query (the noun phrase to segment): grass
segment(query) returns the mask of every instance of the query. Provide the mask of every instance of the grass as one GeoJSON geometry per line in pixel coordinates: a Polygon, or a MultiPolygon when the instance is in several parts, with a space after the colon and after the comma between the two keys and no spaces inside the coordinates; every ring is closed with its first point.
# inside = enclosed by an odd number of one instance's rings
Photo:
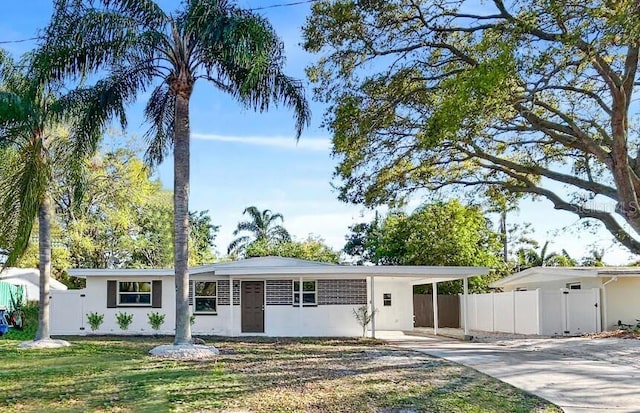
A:
{"type": "Polygon", "coordinates": [[[394,412],[555,412],[560,410],[549,403],[475,371],[449,362],[413,352],[396,350],[374,341],[350,340],[237,340],[210,341],[223,352],[217,360],[203,362],[181,362],[152,358],[146,354],[155,345],[169,342],[169,338],[152,338],[78,337],[68,339],[73,347],[53,350],[24,351],[16,348],[17,340],[0,339],[1,366],[0,371],[0,411],[35,412],[39,411],[176,412],[198,411],[203,412],[394,412]]]}

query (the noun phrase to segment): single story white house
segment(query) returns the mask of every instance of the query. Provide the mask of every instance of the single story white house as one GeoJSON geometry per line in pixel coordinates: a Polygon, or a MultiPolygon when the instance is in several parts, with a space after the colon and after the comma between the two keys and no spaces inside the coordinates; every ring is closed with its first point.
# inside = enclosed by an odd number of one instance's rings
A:
{"type": "MultiPolygon", "coordinates": [[[[278,336],[361,336],[362,330],[353,313],[354,309],[365,305],[376,310],[374,319],[369,327],[370,335],[375,336],[375,330],[413,330],[413,285],[432,284],[437,288],[437,282],[462,279],[466,290],[468,277],[488,274],[488,269],[480,267],[372,266],[348,266],[277,257],[262,257],[190,268],[190,309],[195,318],[192,328],[193,334],[234,336],[251,335],[278,336]]],[[[104,315],[104,322],[94,334],[154,334],[148,322],[148,314],[155,311],[165,315],[165,321],[160,330],[159,334],[173,334],[175,322],[175,286],[173,269],[75,269],[68,271],[70,275],[86,279],[86,289],[52,293],[51,312],[51,334],[80,335],[91,333],[86,314],[93,312],[104,315]],[[115,320],[118,312],[133,314],[132,325],[125,331],[121,330],[115,320]]]]}
{"type": "Polygon", "coordinates": [[[636,324],[636,319],[640,319],[640,268],[634,267],[535,267],[511,275],[493,283],[490,287],[502,289],[502,293],[469,295],[468,316],[471,330],[494,331],[544,335],[575,335],[616,329],[619,321],[626,324],[636,324]]]}
{"type": "MultiPolygon", "coordinates": [[[[0,280],[9,284],[23,287],[25,294],[24,299],[28,301],[39,301],[39,269],[23,268],[17,268],[9,267],[0,271],[0,280]]],[[[50,277],[50,291],[62,291],[67,290],[67,286],[60,282],[50,277]]]]}

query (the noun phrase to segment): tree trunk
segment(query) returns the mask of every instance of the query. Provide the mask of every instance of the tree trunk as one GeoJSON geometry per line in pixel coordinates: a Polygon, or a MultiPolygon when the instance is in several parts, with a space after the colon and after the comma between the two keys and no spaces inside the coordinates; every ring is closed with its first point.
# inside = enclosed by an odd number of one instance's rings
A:
{"type": "Polygon", "coordinates": [[[191,330],[188,297],[189,285],[188,250],[189,228],[188,215],[190,159],[189,100],[188,96],[178,93],[176,97],[175,116],[174,155],[174,256],[176,299],[176,321],[174,345],[191,344],[191,330]]]}
{"type": "Polygon", "coordinates": [[[51,210],[51,200],[48,193],[46,193],[39,208],[39,274],[39,286],[40,290],[39,299],[39,315],[38,328],[36,333],[35,340],[46,340],[50,339],[49,319],[50,309],[50,286],[51,264],[51,231],[50,231],[52,215],[51,210]]]}
{"type": "Polygon", "coordinates": [[[501,211],[500,220],[500,227],[501,237],[503,245],[503,258],[505,263],[509,262],[508,261],[508,239],[507,228],[506,223],[507,213],[506,209],[501,211]]]}

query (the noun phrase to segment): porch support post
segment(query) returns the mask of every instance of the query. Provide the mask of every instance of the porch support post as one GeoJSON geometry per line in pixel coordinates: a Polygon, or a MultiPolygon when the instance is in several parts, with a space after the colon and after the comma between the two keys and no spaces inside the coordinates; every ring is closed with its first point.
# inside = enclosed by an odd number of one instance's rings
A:
{"type": "Polygon", "coordinates": [[[233,289],[233,279],[230,275],[229,280],[229,290],[230,288],[229,295],[230,304],[229,319],[229,331],[230,336],[235,336],[234,325],[234,310],[233,289]]]}
{"type": "Polygon", "coordinates": [[[463,312],[464,334],[464,339],[466,340],[470,339],[468,325],[468,279],[466,275],[463,279],[463,312]]]}
{"type": "Polygon", "coordinates": [[[371,288],[371,301],[370,299],[371,305],[371,337],[374,338],[376,337],[376,318],[375,313],[376,315],[375,298],[375,288],[374,283],[375,277],[371,275],[371,280],[370,284],[371,288]]]}
{"type": "Polygon", "coordinates": [[[439,320],[438,303],[438,297],[437,282],[432,282],[432,287],[433,297],[432,301],[433,307],[433,315],[434,319],[433,324],[433,331],[434,335],[438,335],[439,320]]]}

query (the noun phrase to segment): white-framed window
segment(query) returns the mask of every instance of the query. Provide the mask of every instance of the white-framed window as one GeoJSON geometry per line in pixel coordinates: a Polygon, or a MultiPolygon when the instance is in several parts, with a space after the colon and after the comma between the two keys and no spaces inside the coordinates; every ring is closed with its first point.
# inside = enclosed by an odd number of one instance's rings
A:
{"type": "Polygon", "coordinates": [[[194,286],[193,290],[194,294],[194,314],[217,314],[217,282],[213,281],[194,281],[194,286]]]}
{"type": "Polygon", "coordinates": [[[152,282],[148,281],[118,281],[118,305],[123,306],[152,306],[152,282]]]}
{"type": "Polygon", "coordinates": [[[302,293],[302,300],[303,306],[313,306],[317,305],[317,285],[316,281],[303,281],[302,292],[300,292],[300,281],[293,281],[293,306],[299,306],[300,300],[300,296],[302,293]]]}
{"type": "Polygon", "coordinates": [[[580,290],[581,288],[581,283],[579,282],[575,282],[573,283],[568,283],[566,284],[566,288],[572,290],[580,290]]]}
{"type": "Polygon", "coordinates": [[[391,306],[392,304],[392,302],[391,293],[384,293],[383,296],[383,306],[391,306]]]}

